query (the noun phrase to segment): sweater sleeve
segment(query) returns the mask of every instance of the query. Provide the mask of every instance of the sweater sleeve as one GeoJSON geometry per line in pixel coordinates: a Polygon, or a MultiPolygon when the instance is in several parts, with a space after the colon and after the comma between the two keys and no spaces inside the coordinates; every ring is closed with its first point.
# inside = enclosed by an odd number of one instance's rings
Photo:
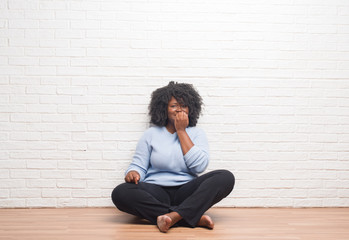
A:
{"type": "Polygon", "coordinates": [[[206,135],[203,130],[199,129],[198,133],[191,139],[194,144],[194,145],[184,156],[185,161],[187,166],[190,170],[192,173],[197,174],[202,172],[207,168],[209,160],[209,149],[208,142],[206,136],[206,135]]]}
{"type": "Polygon", "coordinates": [[[151,147],[149,143],[150,131],[146,131],[140,139],[137,145],[134,156],[133,155],[133,160],[129,166],[125,173],[125,175],[130,171],[137,171],[140,175],[140,181],[144,181],[145,175],[149,167],[150,157],[151,151],[151,147]]]}

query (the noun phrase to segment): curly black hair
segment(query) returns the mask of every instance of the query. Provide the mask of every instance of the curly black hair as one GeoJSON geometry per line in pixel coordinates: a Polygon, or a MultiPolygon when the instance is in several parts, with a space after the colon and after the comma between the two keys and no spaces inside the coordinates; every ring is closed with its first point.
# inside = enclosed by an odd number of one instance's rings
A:
{"type": "Polygon", "coordinates": [[[196,126],[199,117],[201,112],[203,102],[201,97],[192,84],[183,83],[179,83],[171,81],[168,85],[161,88],[156,89],[152,94],[150,103],[148,109],[149,109],[150,121],[153,124],[159,126],[166,126],[168,122],[168,104],[172,97],[173,97],[181,104],[188,106],[189,110],[188,119],[189,117],[189,126],[196,126]]]}

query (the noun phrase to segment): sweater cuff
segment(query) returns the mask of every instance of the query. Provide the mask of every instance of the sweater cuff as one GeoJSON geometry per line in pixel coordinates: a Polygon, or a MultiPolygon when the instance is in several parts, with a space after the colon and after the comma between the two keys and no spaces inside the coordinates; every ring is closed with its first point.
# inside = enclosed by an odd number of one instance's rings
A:
{"type": "Polygon", "coordinates": [[[195,144],[184,156],[185,161],[189,164],[187,165],[191,165],[193,161],[193,160],[190,159],[196,159],[195,158],[195,157],[193,158],[193,156],[195,156],[200,150],[195,144]]]}

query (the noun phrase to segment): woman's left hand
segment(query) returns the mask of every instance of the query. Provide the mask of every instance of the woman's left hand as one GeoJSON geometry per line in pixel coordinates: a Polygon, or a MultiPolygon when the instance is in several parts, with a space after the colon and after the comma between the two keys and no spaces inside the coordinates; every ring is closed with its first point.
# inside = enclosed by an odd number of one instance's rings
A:
{"type": "Polygon", "coordinates": [[[175,122],[174,124],[177,132],[180,131],[185,130],[188,125],[189,125],[189,121],[188,114],[183,111],[178,113],[177,112],[175,122]]]}

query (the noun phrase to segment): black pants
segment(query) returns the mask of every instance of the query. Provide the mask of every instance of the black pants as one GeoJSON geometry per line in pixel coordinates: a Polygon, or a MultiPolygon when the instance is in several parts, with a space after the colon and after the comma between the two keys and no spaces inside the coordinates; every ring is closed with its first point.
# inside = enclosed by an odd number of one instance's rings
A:
{"type": "Polygon", "coordinates": [[[153,184],[141,182],[137,184],[131,183],[125,183],[121,184],[114,189],[112,193],[112,201],[118,209],[127,213],[135,215],[148,220],[152,223],[156,225],[158,216],[174,211],[179,213],[183,219],[176,226],[184,226],[195,227],[203,214],[213,205],[225,198],[233,189],[235,181],[234,175],[230,172],[226,170],[216,170],[205,174],[183,185],[174,187],[165,187],[153,184]]]}

